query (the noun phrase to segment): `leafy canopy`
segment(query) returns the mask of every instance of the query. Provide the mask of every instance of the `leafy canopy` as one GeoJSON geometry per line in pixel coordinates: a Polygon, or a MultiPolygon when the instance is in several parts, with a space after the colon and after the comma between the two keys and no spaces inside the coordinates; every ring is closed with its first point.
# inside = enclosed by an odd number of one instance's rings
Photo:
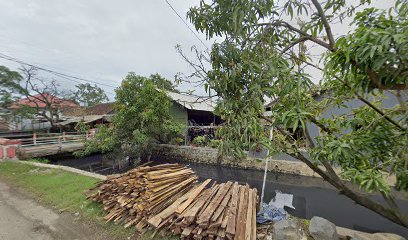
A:
{"type": "Polygon", "coordinates": [[[171,81],[167,79],[160,75],[161,74],[155,73],[157,74],[151,74],[149,77],[149,78],[153,83],[155,85],[159,88],[165,90],[178,93],[177,86],[171,81]]]}
{"type": "Polygon", "coordinates": [[[408,2],[399,0],[392,9],[382,10],[367,7],[372,1],[362,0],[355,6],[353,1],[333,0],[322,2],[315,0],[300,1],[246,0],[201,0],[199,6],[191,7],[187,15],[198,31],[204,32],[208,38],[216,37],[224,39],[213,45],[210,54],[211,68],[204,79],[206,88],[215,90],[220,99],[216,111],[226,121],[220,132],[225,142],[226,152],[238,156],[243,155],[242,146],[260,143],[273,152],[284,152],[306,164],[344,194],[360,204],[403,226],[408,226],[408,216],[401,213],[395,203],[390,186],[386,179],[389,174],[397,175],[397,189],[408,191],[407,136],[408,119],[406,102],[396,90],[407,90],[408,56],[408,2]],[[341,179],[351,180],[367,192],[381,192],[388,205],[384,206],[365,197],[344,184],[341,179]],[[357,101],[365,105],[345,114],[328,118],[323,113],[330,108],[343,108],[346,101],[357,101]],[[348,17],[353,19],[349,33],[335,38],[332,29],[334,22],[342,22],[348,17]],[[400,103],[390,110],[372,99],[381,99],[383,91],[393,94],[400,103]],[[320,73],[320,85],[314,85],[309,72],[320,73]],[[306,156],[299,150],[305,142],[311,157],[306,156]],[[265,114],[265,104],[271,102],[271,116],[265,114]],[[320,135],[316,137],[312,136],[309,128],[318,128],[320,135]],[[272,141],[265,125],[270,125],[274,129],[272,141]],[[292,134],[296,131],[303,132],[303,138],[299,139],[292,134]],[[334,170],[334,166],[339,166],[341,170],[340,177],[334,170]],[[310,52],[318,53],[317,57],[310,52]],[[316,52],[310,48],[318,48],[316,52]]]}
{"type": "Polygon", "coordinates": [[[84,84],[80,84],[76,85],[77,90],[73,93],[72,99],[77,102],[80,103],[85,106],[93,106],[109,100],[104,90],[96,85],[91,85],[90,83],[86,83],[84,84]]]}
{"type": "Polygon", "coordinates": [[[25,90],[20,84],[22,81],[23,77],[18,72],[10,70],[10,69],[5,66],[0,66],[0,107],[6,107],[6,106],[14,101],[16,96],[23,94],[25,90]]]}
{"type": "Polygon", "coordinates": [[[122,82],[120,87],[116,89],[116,100],[115,104],[116,114],[113,118],[111,127],[100,126],[95,138],[90,141],[84,151],[77,153],[79,155],[87,155],[93,152],[106,152],[123,149],[129,154],[136,155],[148,151],[151,144],[156,143],[168,143],[174,138],[179,136],[183,127],[174,121],[170,114],[170,108],[172,104],[170,98],[166,95],[165,90],[159,88],[151,79],[137,75],[130,72],[122,82]]]}

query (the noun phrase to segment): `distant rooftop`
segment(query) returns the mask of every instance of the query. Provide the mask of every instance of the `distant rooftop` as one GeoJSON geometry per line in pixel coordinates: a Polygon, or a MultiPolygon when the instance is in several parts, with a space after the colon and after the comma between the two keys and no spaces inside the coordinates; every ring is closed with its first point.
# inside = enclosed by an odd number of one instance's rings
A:
{"type": "Polygon", "coordinates": [[[166,94],[174,101],[178,103],[188,109],[192,110],[196,110],[212,112],[214,109],[215,103],[208,97],[190,95],[166,91],[166,94]]]}
{"type": "Polygon", "coordinates": [[[36,108],[45,108],[47,107],[47,103],[50,103],[52,108],[66,108],[77,107],[78,105],[72,101],[59,98],[53,95],[46,93],[44,94],[39,94],[15,101],[9,108],[14,109],[19,108],[22,106],[26,106],[36,108]]]}

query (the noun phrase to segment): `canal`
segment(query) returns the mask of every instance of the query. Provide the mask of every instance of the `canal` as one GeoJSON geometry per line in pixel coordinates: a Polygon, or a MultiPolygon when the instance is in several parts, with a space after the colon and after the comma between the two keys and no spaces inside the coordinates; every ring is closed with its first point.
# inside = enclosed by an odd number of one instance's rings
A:
{"type": "MultiPolygon", "coordinates": [[[[389,232],[399,234],[408,238],[408,229],[393,223],[379,215],[361,206],[356,204],[351,200],[344,196],[339,194],[332,186],[320,178],[300,176],[288,174],[276,173],[268,173],[265,190],[265,197],[264,201],[269,202],[275,195],[277,190],[283,193],[293,194],[293,205],[296,209],[284,208],[291,214],[298,217],[309,219],[315,216],[320,216],[329,220],[339,226],[367,232],[389,232]]],[[[199,163],[189,163],[181,161],[177,162],[190,166],[197,173],[201,180],[209,178],[213,179],[219,182],[236,181],[243,184],[247,183],[252,187],[257,188],[259,196],[262,187],[263,177],[263,171],[233,168],[222,166],[210,165],[199,163]]],[[[93,155],[83,159],[76,159],[71,157],[59,158],[55,158],[54,164],[64,165],[87,170],[93,169],[92,165],[101,163],[102,155],[93,155]]],[[[408,201],[401,200],[396,200],[403,212],[408,213],[408,201]]],[[[101,167],[101,174],[110,174],[118,171],[107,170],[101,167]]],[[[381,197],[377,196],[371,197],[381,203],[381,197]]],[[[154,162],[154,164],[160,164],[165,162],[154,162]]]]}

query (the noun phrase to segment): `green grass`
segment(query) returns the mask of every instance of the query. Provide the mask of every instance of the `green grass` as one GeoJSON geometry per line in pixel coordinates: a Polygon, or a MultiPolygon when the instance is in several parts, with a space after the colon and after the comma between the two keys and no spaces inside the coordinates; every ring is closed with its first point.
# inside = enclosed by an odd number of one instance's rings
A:
{"type": "Polygon", "coordinates": [[[31,193],[42,203],[52,207],[59,211],[65,211],[74,213],[78,212],[83,219],[90,223],[98,225],[109,233],[124,237],[134,235],[135,231],[134,228],[125,229],[122,225],[106,224],[102,217],[105,215],[100,204],[92,202],[86,200],[83,194],[84,191],[94,186],[98,179],[96,179],[57,169],[42,168],[11,161],[0,163],[0,179],[10,184],[23,189],[31,193]]]}

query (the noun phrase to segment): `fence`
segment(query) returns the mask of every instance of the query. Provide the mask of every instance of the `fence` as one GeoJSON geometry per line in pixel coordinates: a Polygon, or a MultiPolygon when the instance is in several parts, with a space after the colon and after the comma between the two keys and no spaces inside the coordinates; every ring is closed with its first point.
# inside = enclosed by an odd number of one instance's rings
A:
{"type": "Polygon", "coordinates": [[[21,147],[29,147],[45,145],[56,144],[72,143],[76,142],[80,142],[85,139],[89,138],[90,134],[86,134],[86,135],[75,132],[64,132],[60,133],[35,133],[31,134],[29,138],[24,138],[20,139],[21,143],[21,147]]]}

